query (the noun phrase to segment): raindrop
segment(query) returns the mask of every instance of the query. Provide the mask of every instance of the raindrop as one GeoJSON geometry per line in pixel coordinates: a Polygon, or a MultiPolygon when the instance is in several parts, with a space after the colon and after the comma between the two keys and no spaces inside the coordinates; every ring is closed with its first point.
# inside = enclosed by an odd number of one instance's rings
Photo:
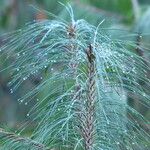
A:
{"type": "Polygon", "coordinates": [[[25,81],[27,78],[28,77],[24,77],[23,80],[25,81]]]}
{"type": "Polygon", "coordinates": [[[15,69],[18,71],[19,71],[19,68],[15,69]]]}
{"type": "Polygon", "coordinates": [[[146,95],[144,92],[143,94],[144,98],[146,95]]]}
{"type": "Polygon", "coordinates": [[[10,93],[13,93],[13,89],[10,89],[10,93]]]}
{"type": "Polygon", "coordinates": [[[107,69],[109,69],[109,66],[106,66],[107,69]]]}
{"type": "Polygon", "coordinates": [[[29,116],[29,112],[26,116],[28,117],[29,116]]]}
{"type": "Polygon", "coordinates": [[[127,130],[124,130],[124,133],[127,133],[127,130]]]}
{"type": "Polygon", "coordinates": [[[55,69],[51,68],[51,72],[52,71],[55,69]]]}
{"type": "Polygon", "coordinates": [[[108,120],[107,121],[108,126],[110,124],[108,120]]]}
{"type": "Polygon", "coordinates": [[[39,101],[39,99],[35,99],[38,101],[39,101]]]}
{"type": "Polygon", "coordinates": [[[26,105],[29,103],[25,102],[25,106],[26,105]]]}
{"type": "Polygon", "coordinates": [[[118,145],[121,143],[117,142],[117,146],[118,145]]]}

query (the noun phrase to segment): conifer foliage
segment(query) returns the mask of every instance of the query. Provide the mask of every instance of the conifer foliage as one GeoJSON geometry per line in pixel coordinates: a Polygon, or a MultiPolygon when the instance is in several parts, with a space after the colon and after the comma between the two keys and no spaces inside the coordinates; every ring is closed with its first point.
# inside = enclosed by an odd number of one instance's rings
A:
{"type": "Polygon", "coordinates": [[[148,90],[150,87],[146,73],[149,69],[143,58],[134,53],[136,44],[128,41],[117,40],[109,37],[101,28],[102,20],[97,28],[84,20],[75,20],[72,9],[69,5],[65,8],[70,16],[70,21],[68,22],[57,17],[53,20],[48,20],[36,22],[26,25],[24,28],[5,36],[4,44],[1,48],[0,57],[6,57],[6,60],[13,61],[9,66],[2,71],[8,70],[13,77],[10,83],[12,93],[22,84],[27,80],[36,75],[41,75],[41,82],[35,88],[31,89],[22,97],[17,102],[27,104],[34,100],[35,105],[27,115],[37,125],[31,136],[28,137],[22,134],[23,130],[20,130],[16,133],[8,132],[4,129],[0,129],[0,138],[2,141],[2,150],[79,150],[133,150],[148,149],[149,134],[142,127],[142,125],[147,125],[148,121],[136,110],[126,102],[126,97],[127,93],[141,98],[139,104],[149,107],[149,96],[147,90],[143,89],[139,83],[140,81],[146,84],[148,90]],[[37,94],[45,93],[36,101],[37,94]]]}

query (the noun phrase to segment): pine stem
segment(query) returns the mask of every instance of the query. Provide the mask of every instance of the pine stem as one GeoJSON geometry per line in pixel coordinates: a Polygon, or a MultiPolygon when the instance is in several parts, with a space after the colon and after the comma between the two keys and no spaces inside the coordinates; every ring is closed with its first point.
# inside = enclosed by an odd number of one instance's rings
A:
{"type": "Polygon", "coordinates": [[[30,143],[30,145],[32,145],[38,149],[41,150],[52,150],[48,148],[44,145],[33,140],[28,138],[22,137],[11,132],[8,132],[1,128],[0,129],[0,136],[4,138],[6,137],[7,138],[12,140],[16,142],[21,142],[30,143]]]}
{"type": "Polygon", "coordinates": [[[88,63],[88,75],[87,92],[87,103],[86,108],[87,106],[86,111],[86,119],[84,133],[85,146],[85,150],[92,150],[93,148],[92,149],[93,141],[94,125],[94,112],[95,96],[95,77],[94,79],[95,75],[95,65],[94,61],[95,57],[92,50],[92,46],[90,45],[86,53],[87,53],[88,63]]]}

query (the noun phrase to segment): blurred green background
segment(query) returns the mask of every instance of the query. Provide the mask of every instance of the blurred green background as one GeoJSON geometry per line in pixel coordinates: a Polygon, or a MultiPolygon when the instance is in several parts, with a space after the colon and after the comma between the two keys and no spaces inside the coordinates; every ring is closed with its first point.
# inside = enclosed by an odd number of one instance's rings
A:
{"type": "MultiPolygon", "coordinates": [[[[120,38],[120,35],[124,34],[129,35],[135,33],[137,34],[131,39],[136,41],[134,42],[138,42],[138,35],[142,35],[143,37],[139,44],[146,48],[142,50],[142,55],[140,52],[136,52],[140,55],[147,61],[149,61],[149,55],[150,27],[150,0],[58,0],[60,1],[54,0],[0,0],[0,34],[2,35],[5,33],[10,32],[23,27],[26,23],[33,22],[34,20],[53,19],[53,17],[49,14],[52,13],[64,19],[68,20],[68,17],[64,7],[59,2],[65,4],[69,2],[72,6],[75,14],[76,19],[80,18],[85,19],[92,24],[96,25],[104,19],[106,19],[102,27],[108,29],[107,33],[116,38],[120,38]],[[108,30],[110,29],[119,29],[117,30],[108,30]]],[[[17,100],[26,90],[31,88],[40,82],[39,75],[36,76],[32,79],[28,79],[15,93],[11,93],[8,83],[11,79],[11,75],[7,71],[3,72],[1,70],[0,75],[0,126],[5,126],[9,127],[18,128],[22,124],[27,121],[28,121],[26,115],[30,109],[34,105],[31,103],[28,105],[22,104],[18,104],[17,100]]],[[[149,111],[146,107],[142,107],[135,99],[127,97],[126,100],[131,105],[137,110],[142,113],[145,117],[149,118],[150,114],[149,111]]],[[[0,70],[5,67],[5,63],[2,62],[5,60],[0,60],[0,70]]],[[[2,39],[0,39],[0,46],[2,43],[2,39]]],[[[146,129],[149,128],[147,125],[146,129]]]]}

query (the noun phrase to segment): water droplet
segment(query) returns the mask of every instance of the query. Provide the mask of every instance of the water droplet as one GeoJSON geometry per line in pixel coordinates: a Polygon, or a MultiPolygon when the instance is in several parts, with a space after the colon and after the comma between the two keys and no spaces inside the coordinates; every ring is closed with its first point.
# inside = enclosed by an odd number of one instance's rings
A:
{"type": "Polygon", "coordinates": [[[36,101],[39,101],[39,99],[36,99],[36,101]]]}
{"type": "Polygon", "coordinates": [[[143,94],[144,98],[146,95],[144,92],[143,94]]]}
{"type": "Polygon", "coordinates": [[[121,143],[118,142],[115,144],[119,145],[121,143]]]}
{"type": "Polygon", "coordinates": [[[127,133],[127,130],[124,130],[124,133],[127,133]]]}
{"type": "Polygon", "coordinates": [[[109,69],[109,66],[106,66],[107,69],[109,69]]]}
{"type": "Polygon", "coordinates": [[[19,68],[15,69],[18,71],[19,71],[19,68]]]}
{"type": "Polygon", "coordinates": [[[29,103],[25,102],[25,106],[26,105],[29,103]]]}
{"type": "Polygon", "coordinates": [[[29,116],[29,112],[26,116],[28,117],[29,116]]]}
{"type": "Polygon", "coordinates": [[[13,93],[13,89],[10,89],[10,93],[13,93]]]}
{"type": "Polygon", "coordinates": [[[24,77],[23,80],[25,81],[27,78],[28,77],[24,77]]]}
{"type": "Polygon", "coordinates": [[[51,72],[52,71],[55,69],[51,68],[51,72]]]}

